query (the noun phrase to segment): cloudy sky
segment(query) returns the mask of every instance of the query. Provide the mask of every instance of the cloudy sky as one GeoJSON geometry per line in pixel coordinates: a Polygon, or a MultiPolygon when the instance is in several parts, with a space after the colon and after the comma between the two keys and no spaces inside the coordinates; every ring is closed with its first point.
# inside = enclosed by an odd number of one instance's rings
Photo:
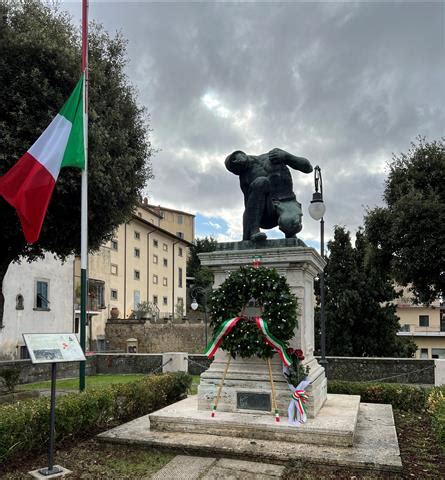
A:
{"type": "MultiPolygon", "coordinates": [[[[237,177],[224,168],[224,158],[236,149],[259,155],[277,146],[321,166],[327,211],[325,217],[328,239],[337,223],[354,231],[361,224],[365,208],[381,204],[386,165],[394,152],[406,151],[418,134],[437,139],[445,133],[445,7],[443,2],[357,2],[177,2],[90,2],[90,18],[102,23],[111,34],[119,30],[128,41],[128,77],[138,90],[139,100],[151,113],[152,143],[159,151],[152,161],[155,175],[146,192],[151,202],[197,214],[197,235],[211,234],[222,240],[240,240],[243,200],[237,177]]],[[[318,224],[310,218],[307,209],[313,190],[313,176],[294,171],[294,189],[304,211],[302,239],[315,246],[319,237],[318,224]]],[[[80,22],[80,6],[64,2],[61,6],[71,13],[76,24],[80,22]]],[[[269,236],[283,236],[276,231],[269,236]]]]}

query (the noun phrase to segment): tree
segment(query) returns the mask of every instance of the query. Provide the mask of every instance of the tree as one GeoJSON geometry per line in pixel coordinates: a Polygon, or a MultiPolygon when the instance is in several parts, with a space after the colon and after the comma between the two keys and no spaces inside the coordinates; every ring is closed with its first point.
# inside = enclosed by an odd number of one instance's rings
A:
{"type": "Polygon", "coordinates": [[[198,304],[202,305],[203,291],[210,290],[213,282],[213,275],[208,267],[201,267],[201,262],[198,255],[200,253],[211,252],[216,249],[217,241],[213,237],[209,237],[205,237],[196,239],[193,246],[190,249],[189,256],[187,262],[187,276],[194,278],[192,289],[192,294],[194,288],[196,293],[198,304]]]}
{"type": "MultiPolygon", "coordinates": [[[[0,175],[4,174],[36,140],[66,100],[80,76],[80,36],[67,15],[37,2],[26,1],[22,4],[3,4],[0,8],[0,131],[0,175]]],[[[151,148],[148,138],[147,114],[136,104],[135,93],[125,75],[126,52],[125,41],[118,35],[112,39],[100,26],[92,25],[90,29],[89,61],[90,65],[89,166],[89,249],[94,250],[111,237],[115,229],[130,217],[138,200],[140,191],[152,175],[150,162],[151,148]]],[[[24,259],[32,261],[43,256],[44,251],[48,251],[63,259],[73,253],[78,253],[80,242],[80,173],[78,169],[64,168],[61,172],[55,188],[38,243],[31,245],[26,244],[15,210],[0,197],[0,216],[3,220],[0,235],[0,325],[3,317],[4,299],[1,286],[9,264],[24,259]]]]}
{"type": "Polygon", "coordinates": [[[396,334],[400,327],[395,313],[396,307],[392,302],[398,295],[393,286],[389,270],[381,253],[370,244],[364,232],[360,229],[356,235],[355,248],[351,243],[350,234],[343,227],[336,227],[333,240],[328,243],[330,254],[325,272],[326,298],[326,342],[328,354],[346,356],[381,356],[410,357],[416,350],[415,343],[399,338],[396,334]]]}
{"type": "Polygon", "coordinates": [[[385,255],[392,268],[392,272],[396,281],[402,285],[410,285],[417,302],[428,304],[445,294],[445,210],[445,139],[429,142],[418,136],[417,143],[413,143],[408,153],[393,156],[388,177],[385,184],[384,199],[386,206],[373,209],[367,213],[365,220],[366,232],[371,243],[385,255]]]}

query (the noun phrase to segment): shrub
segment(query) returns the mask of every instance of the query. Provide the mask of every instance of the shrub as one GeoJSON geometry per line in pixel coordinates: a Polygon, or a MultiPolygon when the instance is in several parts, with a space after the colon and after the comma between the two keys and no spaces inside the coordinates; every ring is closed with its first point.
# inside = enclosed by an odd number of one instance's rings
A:
{"type": "MultiPolygon", "coordinates": [[[[148,376],[134,382],[92,389],[82,393],[75,393],[56,398],[56,440],[60,441],[70,436],[93,433],[146,414],[163,407],[182,397],[190,386],[192,377],[183,373],[168,374],[148,376]]],[[[21,402],[11,405],[0,406],[0,462],[19,454],[23,454],[33,450],[42,450],[47,446],[50,403],[49,398],[40,398],[35,400],[21,402]]]]}
{"type": "Polygon", "coordinates": [[[416,386],[398,384],[380,383],[366,383],[339,381],[328,381],[328,392],[331,393],[341,394],[360,395],[362,402],[371,403],[381,403],[390,404],[395,408],[408,411],[420,411],[426,409],[426,403],[430,389],[416,386]]]}
{"type": "Polygon", "coordinates": [[[432,421],[438,440],[444,450],[445,448],[445,386],[440,387],[436,387],[432,388],[428,396],[427,403],[427,408],[428,412],[432,415],[432,421]]]}
{"type": "Polygon", "coordinates": [[[17,384],[18,384],[20,376],[20,370],[16,368],[7,368],[0,371],[0,377],[2,377],[4,383],[9,393],[13,393],[17,384]]]}

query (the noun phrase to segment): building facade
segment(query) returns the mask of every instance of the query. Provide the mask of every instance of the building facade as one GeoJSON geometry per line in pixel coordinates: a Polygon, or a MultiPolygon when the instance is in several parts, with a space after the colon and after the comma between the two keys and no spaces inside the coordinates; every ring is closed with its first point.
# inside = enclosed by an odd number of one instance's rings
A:
{"type": "MultiPolygon", "coordinates": [[[[139,306],[143,304],[150,309],[149,316],[154,319],[165,318],[174,318],[185,315],[187,306],[186,285],[186,267],[188,250],[192,243],[164,228],[164,220],[166,213],[162,214],[147,205],[141,205],[130,221],[119,227],[113,239],[101,247],[97,253],[90,255],[88,268],[89,282],[87,314],[87,333],[89,350],[100,351],[107,349],[107,341],[105,337],[105,322],[111,317],[125,319],[136,317],[141,314],[139,306]]],[[[75,325],[78,332],[80,312],[80,267],[77,259],[75,269],[75,290],[76,294],[75,325]]],[[[187,226],[183,233],[189,238],[194,231],[194,216],[183,212],[182,220],[187,226]]],[[[174,218],[170,216],[170,230],[175,230],[174,218]]]]}
{"type": "Polygon", "coordinates": [[[22,336],[23,333],[68,333],[74,331],[73,316],[73,258],[69,259],[63,263],[47,252],[44,259],[29,263],[25,260],[20,264],[10,264],[3,282],[3,290],[5,301],[3,323],[0,329],[0,359],[5,360],[12,359],[29,358],[22,336]]]}
{"type": "Polygon", "coordinates": [[[416,358],[431,359],[445,359],[445,311],[441,302],[437,301],[428,306],[414,304],[408,289],[405,289],[402,297],[396,301],[397,307],[397,313],[401,327],[397,335],[411,338],[416,343],[417,347],[416,358]]]}

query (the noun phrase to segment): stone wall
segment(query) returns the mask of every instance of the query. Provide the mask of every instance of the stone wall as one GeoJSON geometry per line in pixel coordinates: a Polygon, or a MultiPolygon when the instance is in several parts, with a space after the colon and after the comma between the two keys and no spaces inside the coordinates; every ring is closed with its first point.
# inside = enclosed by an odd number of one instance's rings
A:
{"type": "Polygon", "coordinates": [[[96,374],[125,374],[142,373],[147,374],[152,372],[157,373],[162,370],[162,355],[156,354],[96,354],[96,374]]]}
{"type": "Polygon", "coordinates": [[[380,380],[390,383],[427,384],[435,385],[435,360],[418,359],[382,358],[360,357],[327,357],[328,362],[327,371],[327,377],[331,380],[360,381],[376,381],[380,380]]]}
{"type": "Polygon", "coordinates": [[[115,351],[126,351],[126,341],[131,338],[136,338],[138,341],[138,353],[156,353],[182,351],[192,353],[203,353],[205,346],[205,325],[201,323],[169,323],[153,324],[148,321],[142,320],[134,320],[108,319],[106,326],[107,349],[115,351]]]}
{"type": "MultiPolygon", "coordinates": [[[[445,375],[439,371],[438,364],[445,369],[445,361],[416,359],[366,358],[334,357],[328,357],[327,377],[331,380],[362,381],[378,381],[414,384],[426,384],[431,385],[444,383],[445,375]],[[436,374],[441,373],[441,377],[436,374]]],[[[141,354],[104,353],[87,357],[87,375],[106,374],[156,373],[162,371],[162,354],[141,354]]],[[[26,383],[49,380],[51,375],[51,364],[42,364],[32,365],[30,360],[18,360],[16,361],[0,361],[0,370],[13,367],[21,370],[20,383],[26,383]]],[[[198,375],[207,369],[211,362],[204,354],[189,354],[188,370],[191,375],[198,375]]],[[[58,364],[57,373],[57,378],[73,378],[78,377],[78,362],[58,364]]]]}
{"type": "MultiPolygon", "coordinates": [[[[33,365],[30,360],[18,360],[14,361],[0,361],[0,371],[10,368],[16,368],[21,371],[19,383],[29,383],[50,380],[51,376],[51,364],[37,364],[33,365]]],[[[70,362],[68,363],[58,363],[57,368],[57,378],[74,378],[79,376],[79,362],[70,362]]],[[[88,375],[94,375],[96,372],[96,360],[94,356],[87,356],[86,373],[88,375]]]]}

